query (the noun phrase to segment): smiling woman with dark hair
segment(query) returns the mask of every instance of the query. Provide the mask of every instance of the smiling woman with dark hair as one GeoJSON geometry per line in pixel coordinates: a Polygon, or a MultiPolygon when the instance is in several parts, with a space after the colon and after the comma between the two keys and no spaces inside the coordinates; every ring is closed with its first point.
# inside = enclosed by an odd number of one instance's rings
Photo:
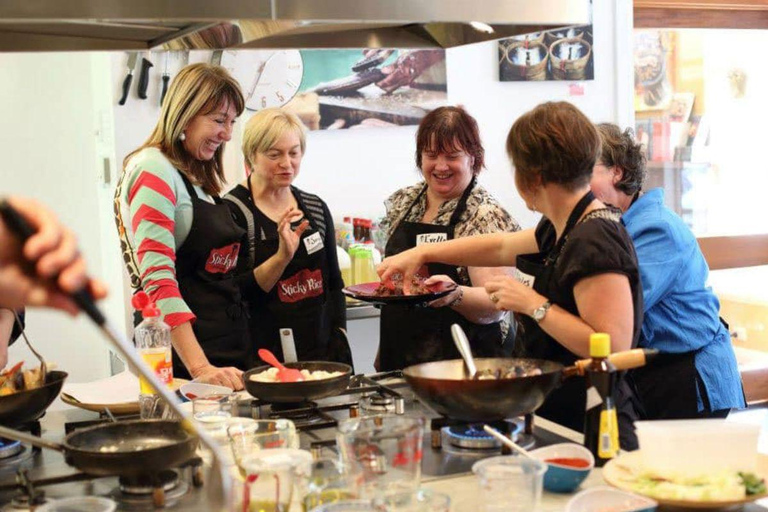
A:
{"type": "MultiPolygon", "coordinates": [[[[461,107],[441,107],[432,111],[423,118],[417,130],[415,160],[424,182],[398,190],[386,200],[387,215],[382,226],[388,236],[385,255],[391,256],[431,240],[444,240],[486,233],[518,231],[519,225],[487,191],[477,183],[477,177],[484,167],[484,152],[476,120],[461,107]]],[[[450,328],[453,323],[461,324],[467,334],[474,355],[481,357],[499,356],[511,350],[513,342],[507,342],[512,332],[507,315],[497,310],[482,287],[486,282],[506,274],[506,270],[467,266],[428,265],[429,283],[448,280],[459,285],[454,292],[432,303],[430,308],[415,309],[402,306],[389,305],[382,308],[381,314],[379,354],[377,368],[381,370],[394,370],[422,362],[458,358],[459,354],[451,337],[450,328]]]]}
{"type": "Polygon", "coordinates": [[[598,128],[602,141],[602,153],[595,166],[590,186],[598,199],[622,209],[622,220],[633,240],[637,253],[642,281],[645,314],[639,346],[661,351],[653,365],[630,372],[643,406],[641,413],[645,419],[666,419],[726,416],[730,409],[746,407],[735,356],[728,331],[719,317],[719,301],[707,284],[708,266],[693,234],[680,217],[665,206],[662,188],[642,192],[646,171],[642,147],[634,141],[631,130],[623,131],[614,124],[599,124],[598,128]]]}

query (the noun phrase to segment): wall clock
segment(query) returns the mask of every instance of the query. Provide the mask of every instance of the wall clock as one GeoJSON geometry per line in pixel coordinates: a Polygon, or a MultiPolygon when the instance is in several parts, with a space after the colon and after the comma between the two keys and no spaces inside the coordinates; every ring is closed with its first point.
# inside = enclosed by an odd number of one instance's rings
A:
{"type": "Polygon", "coordinates": [[[236,70],[234,74],[240,83],[245,100],[245,105],[248,110],[256,111],[271,107],[280,107],[289,102],[296,94],[301,84],[304,70],[302,57],[299,50],[238,50],[234,66],[236,70]]]}

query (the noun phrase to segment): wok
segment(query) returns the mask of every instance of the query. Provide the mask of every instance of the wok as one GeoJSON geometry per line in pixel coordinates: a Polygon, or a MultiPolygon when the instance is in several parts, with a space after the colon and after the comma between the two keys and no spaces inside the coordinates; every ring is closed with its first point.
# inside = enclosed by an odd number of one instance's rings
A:
{"type": "MultiPolygon", "coordinates": [[[[513,366],[536,367],[542,371],[540,375],[503,379],[473,380],[466,377],[464,361],[460,359],[432,362],[411,366],[403,370],[404,378],[421,400],[438,413],[450,418],[470,422],[484,422],[501,420],[531,413],[540,407],[550,392],[560,385],[563,379],[575,375],[583,375],[590,360],[580,360],[573,366],[565,367],[559,363],[545,360],[516,358],[475,358],[478,371],[506,368],[513,366]]],[[[657,352],[649,349],[635,349],[611,355],[609,359],[620,370],[643,366],[647,358],[657,352]]]]}
{"type": "Polygon", "coordinates": [[[329,372],[342,372],[342,375],[327,379],[293,382],[261,382],[251,380],[251,376],[268,370],[272,367],[268,365],[256,367],[244,373],[243,378],[244,386],[248,393],[255,397],[268,402],[277,403],[296,403],[309,401],[336,395],[343,390],[347,388],[352,371],[350,366],[342,363],[322,361],[302,361],[283,364],[288,368],[313,371],[321,370],[329,372]]]}
{"type": "Polygon", "coordinates": [[[0,426],[0,436],[3,437],[62,452],[68,464],[87,474],[98,476],[131,476],[155,472],[178,466],[192,458],[195,454],[199,441],[197,437],[184,429],[181,422],[166,420],[134,420],[111,423],[80,429],[66,436],[63,443],[57,443],[0,426]]]}
{"type": "Polygon", "coordinates": [[[0,425],[11,426],[18,426],[39,418],[60,393],[64,382],[68,374],[62,371],[51,371],[46,374],[45,384],[37,388],[21,391],[8,395],[0,397],[0,425]]]}

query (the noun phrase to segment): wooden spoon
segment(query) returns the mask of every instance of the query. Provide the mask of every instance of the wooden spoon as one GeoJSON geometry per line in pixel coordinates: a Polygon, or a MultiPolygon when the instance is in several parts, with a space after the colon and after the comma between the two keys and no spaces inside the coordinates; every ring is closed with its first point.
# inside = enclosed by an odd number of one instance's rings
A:
{"type": "Polygon", "coordinates": [[[258,354],[261,359],[272,366],[278,369],[277,377],[280,382],[296,382],[305,380],[303,376],[299,370],[287,368],[281,363],[277,359],[273,353],[267,349],[259,349],[258,354]]]}

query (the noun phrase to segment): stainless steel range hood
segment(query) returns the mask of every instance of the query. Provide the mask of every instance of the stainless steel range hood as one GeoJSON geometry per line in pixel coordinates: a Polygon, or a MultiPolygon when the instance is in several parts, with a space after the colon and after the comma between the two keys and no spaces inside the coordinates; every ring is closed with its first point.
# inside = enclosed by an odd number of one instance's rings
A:
{"type": "Polygon", "coordinates": [[[538,31],[590,23],[590,0],[0,0],[0,51],[56,51],[166,49],[278,48],[451,47],[538,31]]]}

